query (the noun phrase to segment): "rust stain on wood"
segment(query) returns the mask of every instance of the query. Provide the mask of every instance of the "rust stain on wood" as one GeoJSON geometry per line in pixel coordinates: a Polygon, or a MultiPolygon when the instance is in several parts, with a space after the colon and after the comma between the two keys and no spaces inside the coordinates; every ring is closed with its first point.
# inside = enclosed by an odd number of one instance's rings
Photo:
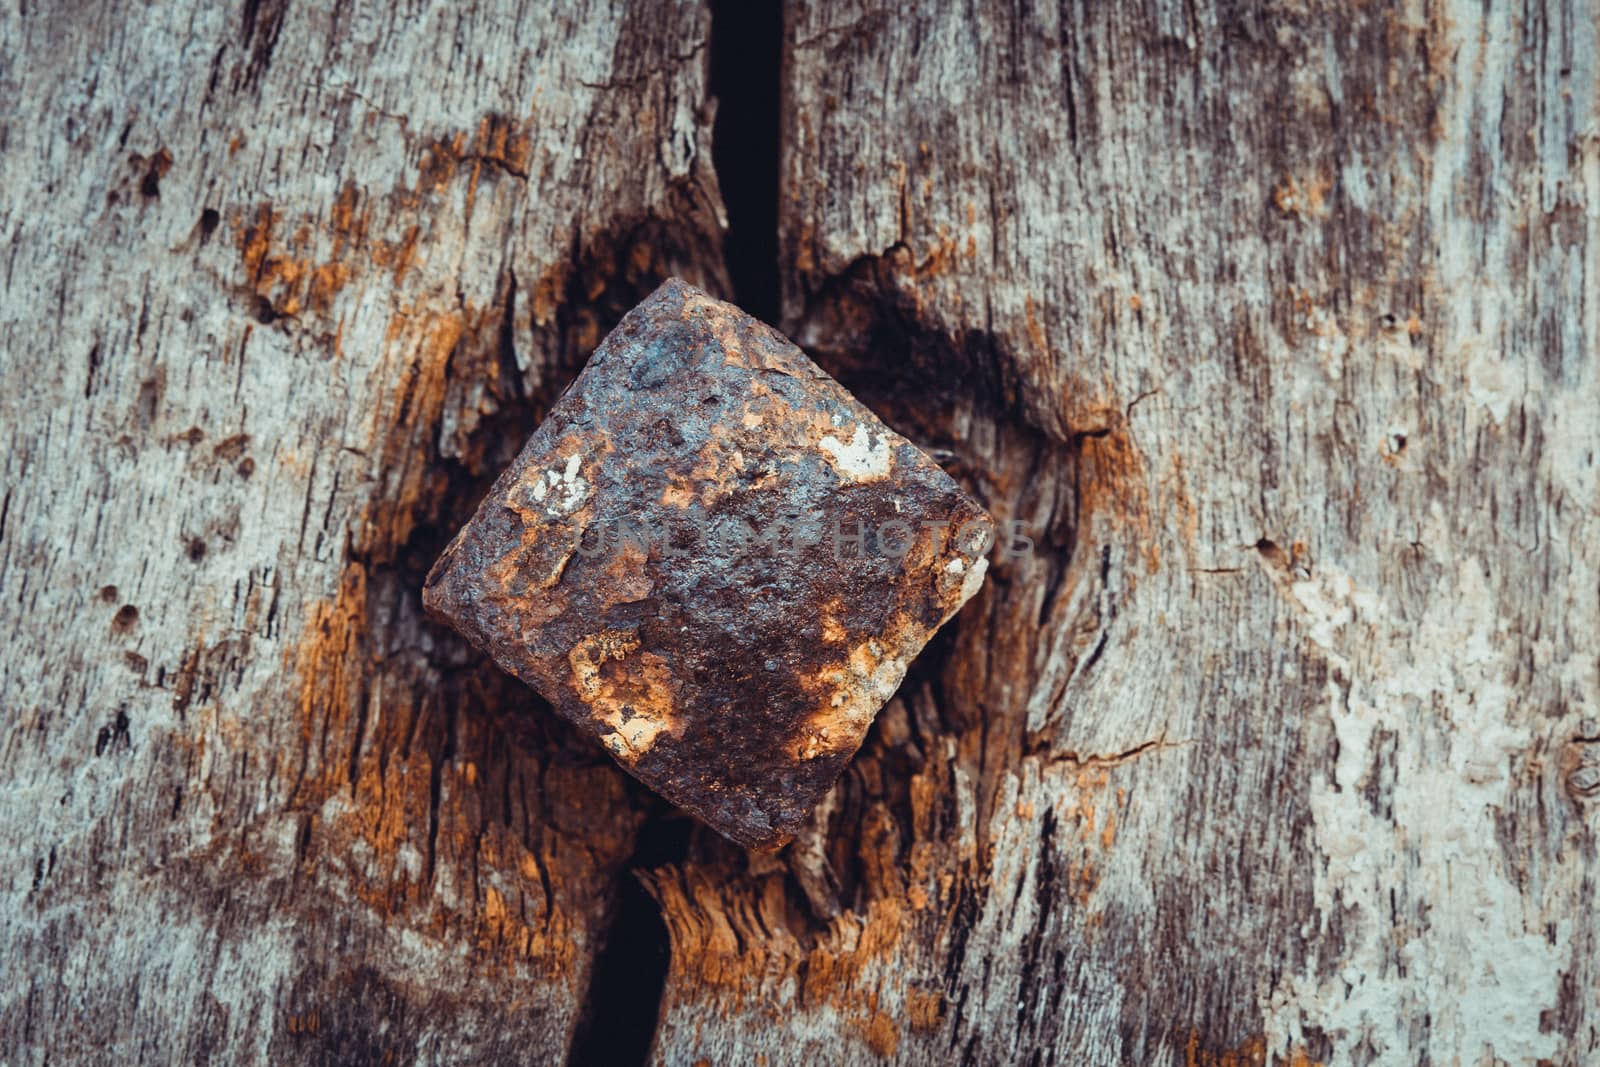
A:
{"type": "MultiPolygon", "coordinates": [[[[528,965],[547,977],[566,980],[580,954],[574,899],[590,897],[630,846],[633,815],[610,827],[614,840],[599,820],[587,829],[584,850],[555,843],[566,834],[550,828],[529,841],[502,820],[484,814],[499,807],[500,779],[491,782],[479,771],[478,758],[506,760],[509,756],[488,731],[458,724],[455,757],[426,741],[434,720],[427,689],[399,663],[386,668],[371,639],[370,578],[362,563],[350,563],[334,598],[312,606],[302,638],[290,651],[301,688],[295,716],[300,753],[289,753],[287,762],[302,768],[288,804],[308,813],[304,864],[336,882],[373,912],[438,937],[455,937],[473,946],[485,968],[528,965]],[[462,893],[440,894],[433,867],[461,868],[473,872],[462,893]]],[[[587,802],[609,811],[624,803],[615,786],[602,780],[585,780],[573,790],[587,802]]]]}

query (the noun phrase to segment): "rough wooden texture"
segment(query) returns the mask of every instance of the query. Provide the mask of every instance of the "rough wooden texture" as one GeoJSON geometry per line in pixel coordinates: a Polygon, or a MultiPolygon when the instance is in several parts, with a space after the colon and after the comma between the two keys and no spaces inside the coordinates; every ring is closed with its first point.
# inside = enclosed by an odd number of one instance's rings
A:
{"type": "Polygon", "coordinates": [[[729,880],[696,866],[657,881],[674,935],[661,1045],[725,1062],[777,1047],[785,1060],[851,1060],[1103,1063],[1259,1063],[1269,1058],[1363,1064],[1591,1062],[1600,1057],[1594,833],[1598,770],[1596,446],[1600,444],[1600,155],[1595,4],[1103,3],[890,6],[809,0],[787,11],[781,261],[789,331],[912,438],[952,450],[995,519],[1023,518],[1040,533],[1034,559],[1003,566],[960,618],[954,647],[852,773],[822,841],[848,888],[840,918],[796,932],[777,882],[729,880]]]}
{"type": "MultiPolygon", "coordinates": [[[[1600,1056],[1594,838],[1600,792],[1600,544],[1595,523],[1600,432],[1600,12],[1591,0],[1529,5],[1185,2],[881,6],[810,1],[786,11],[779,226],[785,327],[899,431],[934,450],[994,515],[1034,529],[1034,553],[993,567],[988,585],[917,663],[814,824],[776,861],[697,834],[684,857],[643,874],[672,936],[655,1056],[662,1061],[1184,1063],[1584,1063],[1600,1056]]],[[[692,7],[336,9],[263,1],[226,13],[111,4],[92,17],[19,3],[0,13],[4,151],[0,545],[0,851],[0,1059],[459,1060],[559,1057],[567,1047],[629,858],[666,825],[650,798],[417,608],[423,570],[610,322],[669,270],[726,294],[706,92],[707,15],[692,7]]]]}
{"type": "Polygon", "coordinates": [[[184,4],[6,5],[0,18],[5,260],[0,318],[4,491],[0,522],[3,907],[0,961],[0,1060],[217,1062],[546,1060],[564,1054],[644,805],[607,760],[420,611],[425,568],[605,329],[668,272],[719,288],[720,199],[710,167],[705,54],[709,17],[695,5],[447,3],[353,8],[265,1],[236,8],[184,4]]]}

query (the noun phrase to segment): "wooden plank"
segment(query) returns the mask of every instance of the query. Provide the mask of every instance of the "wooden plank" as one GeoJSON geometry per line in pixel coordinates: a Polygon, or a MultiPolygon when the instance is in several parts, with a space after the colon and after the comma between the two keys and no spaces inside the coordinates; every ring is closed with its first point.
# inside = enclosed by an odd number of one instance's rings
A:
{"type": "Polygon", "coordinates": [[[779,873],[735,875],[735,859],[705,860],[656,881],[674,936],[660,1044],[665,1061],[871,1062],[1250,1063],[1589,1062],[1597,1053],[1593,843],[1596,581],[1596,480],[1600,155],[1594,6],[1233,4],[883,5],[799,1],[788,8],[780,220],[786,327],[903,432],[948,451],[997,519],[1023,519],[1038,548],[994,577],[847,779],[819,845],[842,889],[837,919],[807,916],[779,873]]]}
{"type": "Polygon", "coordinates": [[[5,99],[4,290],[0,318],[5,507],[0,555],[3,732],[0,847],[12,860],[4,884],[0,1060],[258,1062],[415,1060],[494,1063],[565,1056],[644,805],[618,772],[443,628],[422,622],[418,593],[426,566],[612,319],[669,272],[721,289],[717,187],[710,167],[703,6],[582,4],[549,9],[502,3],[334,6],[266,1],[233,8],[109,3],[94,10],[8,3],[0,15],[5,99]]]}

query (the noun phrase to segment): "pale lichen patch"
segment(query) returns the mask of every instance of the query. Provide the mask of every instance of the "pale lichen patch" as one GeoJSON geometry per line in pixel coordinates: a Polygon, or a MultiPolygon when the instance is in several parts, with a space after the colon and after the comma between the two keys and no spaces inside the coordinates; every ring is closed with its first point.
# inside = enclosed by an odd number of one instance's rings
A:
{"type": "Polygon", "coordinates": [[[868,482],[888,478],[893,460],[893,443],[887,436],[874,434],[865,427],[858,424],[848,444],[831,434],[822,437],[817,446],[827,454],[833,467],[846,482],[868,482]]]}
{"type": "Polygon", "coordinates": [[[592,486],[581,474],[582,457],[574,453],[560,466],[539,470],[531,477],[512,487],[507,496],[507,504],[527,521],[537,518],[560,518],[571,515],[580,508],[590,495],[592,486]]]}
{"type": "Polygon", "coordinates": [[[952,614],[974,596],[982,586],[988,565],[987,558],[979,557],[965,573],[957,601],[949,614],[952,614]]]}

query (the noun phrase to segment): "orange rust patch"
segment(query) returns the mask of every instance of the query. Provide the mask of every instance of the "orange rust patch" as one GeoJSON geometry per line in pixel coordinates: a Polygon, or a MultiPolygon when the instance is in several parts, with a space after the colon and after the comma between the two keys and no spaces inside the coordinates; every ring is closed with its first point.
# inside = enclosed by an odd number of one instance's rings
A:
{"type": "Polygon", "coordinates": [[[358,210],[361,200],[360,194],[353,184],[346,183],[337,196],[330,218],[334,240],[333,249],[335,256],[339,255],[347,243],[358,247],[365,242],[369,218],[365,210],[358,210]]]}
{"type": "MultiPolygon", "coordinates": [[[[286,219],[266,203],[255,209],[254,218],[235,222],[248,288],[267,301],[276,314],[292,317],[308,310],[320,316],[331,316],[336,295],[370,268],[391,270],[394,284],[399,285],[414,264],[420,236],[417,214],[436,205],[425,204],[424,198],[442,192],[470,162],[466,209],[469,216],[482,168],[488,164],[514,174],[525,174],[532,154],[532,140],[526,123],[489,115],[480,121],[475,136],[460,131],[425,143],[419,154],[414,188],[398,185],[380,201],[392,209],[394,234],[386,235],[383,224],[373,219],[370,198],[351,182],[343,186],[325,215],[300,219],[293,232],[286,231],[286,219]]],[[[561,292],[559,288],[552,294],[535,293],[535,312],[548,316],[561,292]]],[[[232,153],[242,144],[242,134],[229,146],[232,153]]],[[[163,157],[158,156],[151,166],[161,171],[163,157]]]]}
{"type": "Polygon", "coordinates": [[[685,485],[676,480],[664,489],[660,501],[665,505],[681,509],[686,509],[696,500],[693,492],[685,485]]]}
{"type": "Polygon", "coordinates": [[[1273,203],[1283,214],[1301,217],[1322,218],[1326,216],[1328,209],[1326,198],[1334,183],[1330,175],[1321,172],[1302,182],[1293,175],[1287,176],[1273,191],[1273,203]]]}
{"type": "Polygon", "coordinates": [[[890,896],[874,901],[868,908],[858,936],[852,943],[820,945],[808,952],[806,973],[802,993],[807,1004],[831,1003],[843,1006],[862,996],[863,973],[869,963],[892,958],[897,947],[909,929],[912,920],[910,912],[897,897],[890,896]]]}
{"type": "Polygon", "coordinates": [[[1079,489],[1082,511],[1085,516],[1108,520],[1134,535],[1136,544],[1144,554],[1147,572],[1153,573],[1160,569],[1159,547],[1151,513],[1145,465],[1121,419],[1108,433],[1082,437],[1079,476],[1079,489]]]}
{"type": "Polygon", "coordinates": [[[353,266],[341,258],[351,233],[364,233],[365,222],[354,221],[353,193],[348,186],[335,203],[331,228],[331,256],[319,262],[315,252],[322,228],[301,225],[286,240],[279,237],[285,219],[268,205],[260,205],[252,222],[238,224],[238,245],[245,274],[245,285],[280,315],[295,316],[308,309],[322,317],[330,315],[335,297],[353,277],[353,266]]]}
{"type": "Polygon", "coordinates": [[[474,144],[474,153],[485,161],[500,165],[512,173],[526,174],[532,153],[532,140],[526,126],[503,115],[493,114],[484,117],[480,122],[474,144]]]}
{"type": "Polygon", "coordinates": [[[1177,527],[1181,534],[1184,547],[1192,559],[1197,543],[1200,522],[1198,508],[1187,486],[1184,459],[1179,453],[1172,453],[1167,457],[1170,470],[1160,486],[1163,502],[1167,511],[1175,513],[1177,518],[1177,527]]]}
{"type": "MultiPolygon", "coordinates": [[[[366,627],[367,571],[359,562],[345,567],[334,599],[312,606],[303,637],[293,651],[292,667],[300,682],[297,720],[299,724],[302,750],[310,752],[318,734],[331,728],[343,734],[354,720],[351,705],[358,691],[365,666],[357,652],[366,627]]],[[[290,801],[297,806],[312,807],[337,786],[336,776],[343,768],[323,767],[320,777],[303,777],[290,801]]]]}
{"type": "Polygon", "coordinates": [[[946,1013],[946,999],[943,991],[936,988],[924,989],[912,986],[906,990],[906,1013],[911,1027],[914,1031],[925,1032],[936,1030],[943,1024],[946,1013]]]}
{"type": "Polygon", "coordinates": [[[138,153],[132,155],[130,161],[135,168],[142,168],[145,172],[140,189],[148,195],[155,195],[159,187],[159,182],[170,170],[173,164],[173,158],[168,148],[160,147],[154,155],[147,160],[138,153]]]}
{"type": "Polygon", "coordinates": [[[877,1055],[887,1058],[892,1057],[897,1050],[899,1041],[899,1031],[889,1016],[876,1010],[870,1016],[864,1029],[868,1045],[877,1055]]]}
{"type": "Polygon", "coordinates": [[[315,1033],[320,1030],[320,1011],[313,1009],[304,1013],[289,1013],[287,1017],[287,1029],[290,1034],[315,1033]]]}
{"type": "MultiPolygon", "coordinates": [[[[926,254],[920,261],[911,256],[891,260],[902,284],[926,281],[952,273],[963,253],[961,238],[946,226],[940,225],[937,229],[937,239],[925,246],[926,254]]],[[[966,252],[967,256],[976,255],[976,242],[969,234],[966,252]]]]}
{"type": "Polygon", "coordinates": [[[437,192],[442,190],[452,179],[465,153],[467,138],[464,132],[458,132],[447,138],[437,138],[425,145],[421,153],[417,164],[419,192],[437,192]]]}
{"type": "MultiPolygon", "coordinates": [[[[863,911],[845,913],[817,931],[809,950],[797,939],[782,867],[767,875],[714,860],[653,871],[646,882],[671,932],[671,988],[697,991],[696,1009],[731,1015],[765,1011],[776,990],[794,982],[804,1011],[829,1006],[878,1055],[896,1054],[906,1026],[913,1033],[935,1032],[946,1023],[948,1007],[939,987],[909,979],[921,969],[920,947],[945,943],[957,918],[965,878],[977,858],[952,847],[939,821],[953,783],[953,764],[940,759],[912,777],[910,842],[908,846],[881,805],[869,809],[855,845],[863,867],[862,886],[870,901],[863,911]]],[[[874,757],[870,752],[857,762],[864,773],[873,774],[874,757]]]]}
{"type": "Polygon", "coordinates": [[[479,335],[485,328],[484,317],[469,306],[458,312],[432,313],[402,309],[390,320],[380,374],[399,385],[373,416],[368,453],[374,455],[385,483],[357,525],[357,549],[365,556],[381,563],[392,559],[437,498],[442,476],[430,462],[436,429],[445,403],[450,357],[464,338],[479,335]],[[399,367],[390,367],[390,360],[398,360],[399,367]]]}
{"type": "Polygon", "coordinates": [[[528,131],[529,124],[493,113],[481,119],[475,133],[469,137],[465,130],[432,140],[424,148],[418,160],[417,194],[439,193],[450,183],[464,164],[470,164],[465,202],[465,214],[470,218],[485,165],[525,177],[532,154],[532,139],[528,131]]]}
{"type": "Polygon", "coordinates": [[[1042,355],[1049,356],[1050,350],[1047,339],[1037,316],[1034,300],[1030,294],[1025,297],[1025,316],[1026,328],[1031,342],[1035,350],[1042,355]]]}
{"type": "Polygon", "coordinates": [[[1113,800],[1107,797],[1102,811],[1102,796],[1109,783],[1111,764],[1088,761],[1077,770],[1071,789],[1063,791],[1063,798],[1056,806],[1058,817],[1065,823],[1070,819],[1077,832],[1064,843],[1064,876],[1061,882],[1066,892],[1081,905],[1088,906],[1101,881],[1101,852],[1109,851],[1115,844],[1120,810],[1128,803],[1126,790],[1118,787],[1113,800]]]}
{"type": "Polygon", "coordinates": [[[639,640],[634,633],[611,629],[591,635],[571,650],[569,658],[574,689],[610,730],[601,739],[615,756],[631,763],[651,747],[660,733],[671,729],[674,715],[673,681],[665,661],[650,652],[638,652],[639,640]],[[631,669],[607,669],[610,664],[620,665],[635,652],[640,665],[631,669]]]}
{"type": "Polygon", "coordinates": [[[407,229],[398,242],[392,244],[380,243],[374,246],[371,252],[375,265],[392,268],[394,284],[398,286],[404,281],[405,276],[414,262],[420,227],[413,223],[407,229]]]}
{"type": "MultiPolygon", "coordinates": [[[[432,516],[445,486],[433,453],[445,398],[448,360],[463,342],[493,349],[478,335],[496,331],[499,319],[467,309],[443,315],[403,309],[392,318],[377,375],[396,387],[371,413],[368,455],[374,480],[362,518],[352,523],[359,562],[347,564],[333,599],[310,607],[302,639],[287,655],[300,689],[295,711],[301,764],[289,803],[308,813],[306,836],[315,867],[343,879],[350,893],[376,912],[439,936],[454,936],[478,947],[491,967],[521,960],[552,976],[568,975],[577,955],[570,915],[588,908],[609,876],[600,869],[627,856],[635,817],[610,768],[598,768],[600,779],[572,791],[590,804],[603,795],[608,803],[592,819],[585,850],[534,851],[503,823],[485,820],[482,812],[499,809],[499,783],[485,772],[486,761],[503,767],[509,758],[503,742],[484,735],[486,726],[463,716],[453,729],[459,756],[441,760],[438,745],[418,742],[418,731],[444,728],[429,702],[433,683],[418,684],[413,667],[386,663],[369,634],[369,569],[393,560],[417,523],[432,516]],[[469,887],[465,895],[441,900],[430,883],[434,865],[473,871],[464,881],[458,871],[450,884],[469,887]],[[561,895],[571,898],[565,914],[557,904],[561,895]]],[[[270,211],[249,250],[256,262],[270,262],[270,211]]]]}
{"type": "MultiPolygon", "coordinates": [[[[477,947],[488,964],[530,963],[549,978],[568,975],[578,952],[567,917],[547,904],[551,887],[560,884],[562,872],[551,856],[538,857],[500,821],[468,822],[471,811],[486,805],[472,796],[492,790],[474,757],[447,762],[436,769],[430,749],[409,743],[423,710],[411,705],[412,687],[388,677],[370,645],[367,568],[356,562],[347,565],[334,598],[311,607],[301,641],[289,652],[300,686],[295,714],[303,762],[288,805],[308,813],[305,840],[316,844],[307,863],[344,883],[351,894],[373,911],[439,936],[456,936],[477,947]],[[442,900],[429,883],[430,871],[424,867],[430,823],[437,825],[439,864],[469,865],[480,885],[463,900],[442,900]],[[438,801],[430,795],[430,780],[440,775],[446,784],[438,801]]],[[[470,735],[459,738],[468,753],[483,749],[470,735]]],[[[573,873],[584,880],[582,864],[573,873]]]]}
{"type": "Polygon", "coordinates": [[[556,309],[561,305],[571,270],[570,265],[562,264],[538,278],[531,288],[529,296],[533,324],[539,328],[553,323],[556,309]]]}
{"type": "Polygon", "coordinates": [[[835,597],[823,605],[821,615],[822,638],[825,643],[836,644],[844,642],[849,634],[839,618],[844,609],[843,601],[835,597]]]}
{"type": "Polygon", "coordinates": [[[331,311],[333,299],[349,280],[351,270],[343,263],[329,262],[313,269],[307,291],[307,302],[312,311],[326,315],[331,311]]]}
{"type": "Polygon", "coordinates": [[[1185,1045],[1185,1067],[1263,1067],[1267,1063],[1265,1037],[1252,1037],[1236,1048],[1216,1051],[1203,1047],[1197,1030],[1191,1029],[1185,1045]]]}
{"type": "Polygon", "coordinates": [[[810,222],[810,216],[807,214],[802,217],[798,236],[795,243],[795,257],[796,269],[802,276],[810,274],[816,269],[815,240],[814,226],[810,222]]]}

